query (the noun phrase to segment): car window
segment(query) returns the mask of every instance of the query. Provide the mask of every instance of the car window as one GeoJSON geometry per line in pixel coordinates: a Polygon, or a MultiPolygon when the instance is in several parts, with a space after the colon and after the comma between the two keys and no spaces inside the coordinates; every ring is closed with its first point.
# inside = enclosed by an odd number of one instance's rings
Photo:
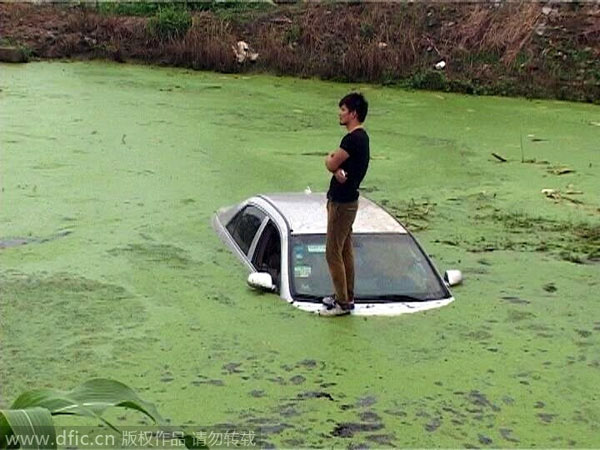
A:
{"type": "MultiPolygon", "coordinates": [[[[353,248],[355,267],[355,298],[359,302],[363,299],[372,299],[380,297],[390,297],[406,295],[424,300],[444,298],[448,293],[431,266],[426,255],[422,252],[412,237],[406,234],[354,234],[353,239],[353,248]]],[[[297,295],[320,298],[333,293],[333,286],[330,278],[325,255],[326,241],[325,235],[300,235],[292,237],[291,274],[292,287],[297,295]]]]}
{"type": "Polygon", "coordinates": [[[249,249],[256,233],[260,226],[263,220],[267,216],[260,210],[253,206],[248,206],[241,211],[228,223],[226,227],[236,243],[245,254],[248,254],[249,249]]]}
{"type": "Polygon", "coordinates": [[[277,228],[272,221],[269,221],[262,233],[258,241],[253,257],[253,264],[259,272],[268,272],[272,277],[274,284],[278,287],[281,264],[281,243],[280,234],[277,228]]]}

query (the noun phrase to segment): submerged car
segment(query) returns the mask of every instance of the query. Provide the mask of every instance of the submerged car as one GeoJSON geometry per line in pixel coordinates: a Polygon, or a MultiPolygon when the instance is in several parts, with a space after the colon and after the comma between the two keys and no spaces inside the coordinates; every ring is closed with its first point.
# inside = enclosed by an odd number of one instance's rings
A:
{"type": "MultiPolygon", "coordinates": [[[[213,218],[213,225],[220,237],[245,265],[249,272],[248,284],[255,288],[279,293],[280,297],[302,310],[316,312],[323,308],[321,300],[334,292],[325,257],[326,228],[327,224],[326,195],[321,193],[281,193],[254,196],[237,205],[220,209],[213,218]]],[[[440,307],[451,303],[454,299],[448,287],[463,281],[459,270],[447,270],[443,279],[428,256],[411,233],[388,212],[370,200],[361,196],[352,235],[355,264],[355,304],[354,315],[393,315],[420,311],[440,307]]]]}

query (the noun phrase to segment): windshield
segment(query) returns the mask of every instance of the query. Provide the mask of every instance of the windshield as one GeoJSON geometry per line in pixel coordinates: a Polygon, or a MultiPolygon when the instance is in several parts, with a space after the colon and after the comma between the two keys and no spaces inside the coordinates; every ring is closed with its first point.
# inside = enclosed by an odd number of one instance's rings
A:
{"type": "MultiPolygon", "coordinates": [[[[433,271],[427,258],[409,234],[353,234],[353,243],[355,266],[355,301],[406,301],[410,300],[421,301],[445,298],[450,294],[433,271]]],[[[325,235],[292,235],[291,270],[291,281],[294,297],[311,300],[315,300],[334,293],[325,257],[325,235]]]]}

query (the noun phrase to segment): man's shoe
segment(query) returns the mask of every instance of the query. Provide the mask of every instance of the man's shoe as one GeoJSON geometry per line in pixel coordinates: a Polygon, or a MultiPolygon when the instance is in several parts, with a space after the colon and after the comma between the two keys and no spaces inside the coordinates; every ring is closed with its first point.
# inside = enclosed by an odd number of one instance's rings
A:
{"type": "Polygon", "coordinates": [[[334,305],[330,307],[326,307],[318,312],[319,315],[324,316],[341,316],[350,314],[354,306],[343,307],[337,303],[334,303],[334,305]]]}
{"type": "Polygon", "coordinates": [[[322,299],[322,303],[327,307],[329,308],[334,306],[336,304],[336,300],[334,295],[330,296],[327,296],[322,299]]]}
{"type": "MultiPolygon", "coordinates": [[[[322,302],[326,307],[330,308],[334,306],[337,302],[334,294],[331,296],[323,297],[322,302]]],[[[352,300],[349,304],[349,309],[352,310],[354,309],[354,303],[352,300]]]]}

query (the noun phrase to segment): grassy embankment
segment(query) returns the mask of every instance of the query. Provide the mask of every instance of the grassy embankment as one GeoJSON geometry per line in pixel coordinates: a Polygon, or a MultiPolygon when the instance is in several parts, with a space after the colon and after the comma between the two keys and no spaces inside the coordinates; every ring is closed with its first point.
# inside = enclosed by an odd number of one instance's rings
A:
{"type": "Polygon", "coordinates": [[[103,4],[81,7],[0,5],[2,38],[26,47],[32,56],[44,58],[107,58],[119,61],[133,60],[221,72],[260,72],[352,82],[369,82],[423,89],[471,93],[553,98],[589,102],[600,102],[600,6],[591,4],[559,4],[548,6],[536,3],[472,4],[303,4],[283,5],[225,3],[155,4],[103,4]],[[254,66],[238,66],[230,47],[241,38],[261,54],[254,66]],[[442,60],[447,63],[444,70],[435,70],[433,65],[442,60]]]}

